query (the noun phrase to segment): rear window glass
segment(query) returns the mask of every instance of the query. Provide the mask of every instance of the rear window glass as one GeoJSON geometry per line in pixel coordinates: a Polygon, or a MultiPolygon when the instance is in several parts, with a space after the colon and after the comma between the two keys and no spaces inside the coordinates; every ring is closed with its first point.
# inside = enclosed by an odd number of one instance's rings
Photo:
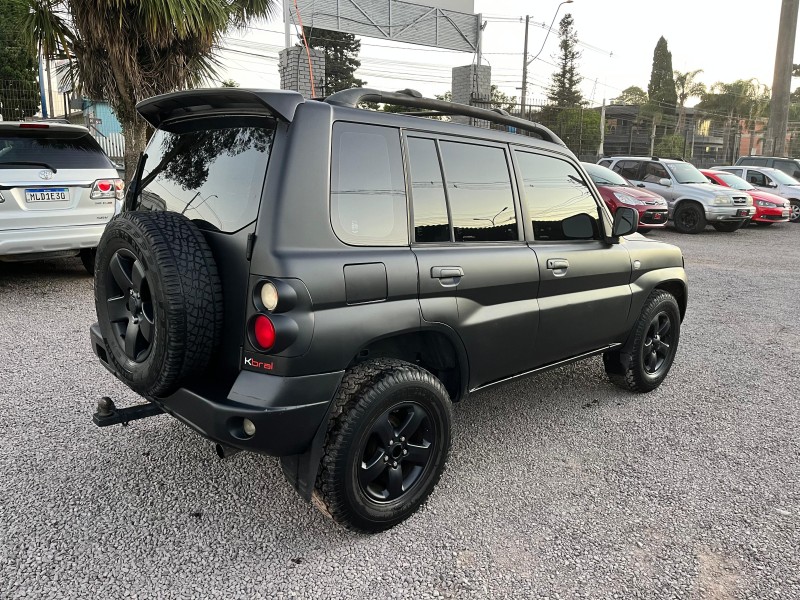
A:
{"type": "Polygon", "coordinates": [[[57,131],[49,129],[22,129],[17,132],[0,131],[0,168],[18,169],[23,168],[40,169],[44,167],[51,167],[57,169],[81,169],[114,168],[111,162],[90,134],[78,131],[57,131]],[[36,163],[28,165],[18,163],[36,163]]]}
{"type": "Polygon", "coordinates": [[[147,157],[143,171],[139,204],[140,210],[167,210],[184,214],[203,228],[230,233],[237,231],[256,220],[270,152],[275,130],[262,126],[243,126],[206,128],[195,131],[168,132],[160,129],[153,136],[146,151],[147,157]]]}

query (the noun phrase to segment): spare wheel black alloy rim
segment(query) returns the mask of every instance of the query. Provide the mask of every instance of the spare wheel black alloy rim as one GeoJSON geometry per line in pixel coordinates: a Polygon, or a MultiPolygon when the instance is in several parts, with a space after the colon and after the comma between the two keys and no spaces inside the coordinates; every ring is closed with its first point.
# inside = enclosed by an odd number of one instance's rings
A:
{"type": "Polygon", "coordinates": [[[107,312],[116,340],[128,358],[134,362],[141,363],[149,356],[153,342],[155,314],[147,272],[144,262],[128,249],[123,248],[116,251],[112,257],[106,274],[107,312]]]}
{"type": "Polygon", "coordinates": [[[392,407],[379,416],[373,423],[367,439],[359,455],[360,459],[357,466],[359,487],[371,501],[382,503],[394,501],[410,491],[420,481],[433,460],[437,433],[435,423],[427,409],[415,402],[403,402],[392,407]]]}
{"type": "Polygon", "coordinates": [[[673,332],[672,321],[669,315],[665,311],[661,311],[653,317],[646,331],[642,352],[645,372],[650,375],[658,375],[663,368],[668,364],[668,359],[672,350],[673,332]]]}

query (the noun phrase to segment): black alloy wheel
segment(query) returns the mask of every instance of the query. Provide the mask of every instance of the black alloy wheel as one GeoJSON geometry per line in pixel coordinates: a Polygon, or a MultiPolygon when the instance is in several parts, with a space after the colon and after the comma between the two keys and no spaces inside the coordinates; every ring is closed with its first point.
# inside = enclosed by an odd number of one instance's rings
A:
{"type": "Polygon", "coordinates": [[[384,502],[393,501],[412,490],[430,464],[437,438],[435,423],[426,409],[420,404],[413,402],[405,402],[388,409],[374,421],[367,439],[361,452],[361,462],[358,474],[359,484],[363,493],[376,502],[384,502]]]}
{"type": "Polygon", "coordinates": [[[148,273],[143,261],[139,259],[128,248],[121,248],[112,255],[106,275],[106,298],[109,321],[120,345],[129,359],[137,363],[143,362],[149,355],[151,349],[155,324],[154,308],[147,277],[148,273]]]}
{"type": "Polygon", "coordinates": [[[697,234],[704,230],[706,225],[706,221],[704,212],[701,206],[693,202],[688,202],[684,201],[675,212],[673,219],[676,229],[682,233],[697,234]]]}
{"type": "Polygon", "coordinates": [[[670,317],[664,310],[653,317],[649,325],[645,334],[644,343],[642,347],[642,358],[645,372],[652,376],[658,376],[659,372],[664,368],[671,353],[672,333],[672,326],[670,317]]]}
{"type": "Polygon", "coordinates": [[[360,363],[347,370],[336,395],[312,499],[317,508],[344,527],[360,532],[376,532],[390,528],[411,516],[428,497],[441,477],[450,448],[451,400],[441,381],[430,372],[418,365],[391,358],[379,358],[360,363]]]}

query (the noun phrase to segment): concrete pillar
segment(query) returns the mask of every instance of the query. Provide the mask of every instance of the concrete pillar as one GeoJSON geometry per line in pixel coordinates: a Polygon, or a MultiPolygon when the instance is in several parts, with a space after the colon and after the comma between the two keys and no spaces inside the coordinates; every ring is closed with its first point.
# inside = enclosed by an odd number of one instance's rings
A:
{"type": "MultiPolygon", "coordinates": [[[[279,52],[279,71],[281,79],[281,89],[298,91],[306,98],[312,98],[312,88],[307,55],[304,46],[293,46],[279,52]]],[[[325,54],[323,50],[311,48],[310,51],[316,97],[324,97],[328,92],[324,89],[325,73],[325,54]]]]}
{"type": "MultiPolygon", "coordinates": [[[[472,65],[452,68],[452,102],[487,108],[491,108],[489,103],[491,92],[491,67],[487,65],[472,65]]],[[[469,124],[472,120],[468,117],[453,116],[452,121],[469,124]]]]}

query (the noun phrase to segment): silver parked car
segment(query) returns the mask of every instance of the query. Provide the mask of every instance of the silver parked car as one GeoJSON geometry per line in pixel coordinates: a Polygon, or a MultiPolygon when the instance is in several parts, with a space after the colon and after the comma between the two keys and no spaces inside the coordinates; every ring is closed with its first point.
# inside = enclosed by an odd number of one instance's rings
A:
{"type": "Polygon", "coordinates": [[[121,209],[124,185],[112,163],[84,126],[37,121],[33,122],[0,122],[0,261],[25,261],[80,254],[83,264],[91,274],[94,270],[94,253],[107,222],[121,209]]]}
{"type": "Polygon", "coordinates": [[[689,163],[680,160],[651,157],[613,157],[601,159],[598,164],[608,167],[635,184],[661,195],[667,200],[670,218],[677,230],[683,233],[700,233],[709,224],[719,231],[732,232],[747,224],[756,213],[752,198],[745,192],[712,185],[700,171],[689,163]]]}
{"type": "Polygon", "coordinates": [[[790,222],[800,222],[800,182],[780,169],[765,167],[737,166],[720,166],[713,169],[730,172],[744,179],[758,189],[778,195],[788,200],[791,204],[790,213],[790,222]]]}

